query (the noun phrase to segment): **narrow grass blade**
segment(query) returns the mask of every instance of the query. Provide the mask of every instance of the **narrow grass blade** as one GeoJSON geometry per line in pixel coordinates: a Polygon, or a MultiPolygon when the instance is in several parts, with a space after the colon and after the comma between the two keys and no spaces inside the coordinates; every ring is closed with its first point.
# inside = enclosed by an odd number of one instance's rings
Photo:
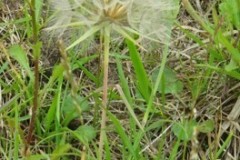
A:
{"type": "Polygon", "coordinates": [[[107,138],[105,138],[105,159],[107,160],[111,160],[112,159],[111,156],[111,150],[109,142],[107,138]]]}
{"type": "Polygon", "coordinates": [[[120,86],[118,84],[116,87],[118,91],[126,106],[130,114],[135,121],[139,128],[143,131],[144,131],[144,129],[140,122],[139,121],[132,108],[132,107],[127,100],[127,99],[122,90],[120,86]]]}
{"type": "Polygon", "coordinates": [[[20,93],[16,95],[5,103],[0,106],[0,113],[3,113],[6,109],[10,109],[10,108],[16,101],[17,100],[21,97],[22,93],[20,93]]]}
{"type": "Polygon", "coordinates": [[[124,128],[123,128],[121,123],[120,122],[112,113],[108,112],[109,117],[110,119],[113,123],[117,132],[121,138],[122,141],[124,146],[125,146],[126,150],[127,148],[129,153],[130,154],[134,157],[132,158],[137,160],[138,158],[138,156],[134,149],[134,148],[131,143],[131,140],[127,137],[129,136],[125,133],[124,128]]]}
{"type": "Polygon", "coordinates": [[[124,30],[122,28],[115,25],[113,25],[113,29],[120,34],[125,38],[131,42],[135,45],[139,47],[140,49],[145,50],[143,47],[144,46],[142,46],[132,37],[124,30]]]}
{"type": "Polygon", "coordinates": [[[170,151],[170,156],[169,160],[176,160],[177,152],[178,154],[178,149],[180,145],[180,139],[178,139],[176,143],[175,143],[171,152],[170,151]]]}
{"type": "Polygon", "coordinates": [[[237,79],[240,80],[240,73],[236,71],[230,71],[228,72],[223,69],[222,69],[218,67],[206,64],[199,64],[195,66],[202,67],[207,67],[207,68],[223,74],[225,74],[237,79]]]}
{"type": "MultiPolygon", "coordinates": [[[[151,93],[151,97],[150,95],[148,103],[147,106],[147,108],[145,112],[142,124],[144,127],[146,123],[147,122],[154,99],[159,86],[161,82],[161,78],[162,79],[165,66],[165,65],[167,61],[167,59],[169,47],[168,45],[165,45],[164,52],[163,50],[163,55],[159,71],[156,81],[154,85],[154,87],[151,93]]],[[[168,43],[170,40],[171,39],[168,39],[168,43]]]]}
{"type": "Polygon", "coordinates": [[[225,141],[219,149],[216,154],[216,159],[221,155],[223,151],[227,146],[227,144],[228,146],[232,138],[233,134],[231,131],[230,133],[225,141]]]}
{"type": "Polygon", "coordinates": [[[82,35],[79,39],[74,42],[69,46],[65,49],[68,50],[72,48],[88,38],[89,37],[93,35],[102,28],[102,25],[98,25],[93,27],[91,27],[88,31],[84,32],[86,33],[82,35]]]}
{"type": "Polygon", "coordinates": [[[56,123],[55,123],[58,127],[55,129],[59,130],[60,122],[60,108],[59,110],[60,106],[60,98],[62,90],[62,86],[61,88],[63,78],[62,76],[59,80],[59,83],[58,88],[56,92],[51,105],[44,120],[44,124],[46,131],[49,131],[52,123],[56,118],[56,123]]]}
{"type": "Polygon", "coordinates": [[[127,100],[132,107],[133,102],[131,96],[130,91],[127,80],[124,75],[124,73],[122,67],[121,60],[118,58],[116,58],[116,60],[118,72],[119,77],[121,85],[123,92],[126,97],[127,100]]]}
{"type": "Polygon", "coordinates": [[[141,93],[146,101],[148,102],[150,95],[150,87],[151,87],[149,79],[140,56],[139,52],[138,52],[136,47],[133,42],[127,39],[126,38],[126,43],[128,47],[130,54],[131,59],[132,61],[136,76],[137,81],[137,85],[141,93]]]}
{"type": "Polygon", "coordinates": [[[226,48],[232,57],[235,62],[240,66],[240,51],[236,48],[235,48],[231,42],[225,37],[224,36],[222,33],[218,33],[218,39],[217,39],[225,48],[226,46],[226,48]]]}
{"type": "Polygon", "coordinates": [[[99,84],[100,83],[99,78],[94,75],[93,73],[83,66],[81,65],[79,65],[79,67],[86,75],[86,76],[96,84],[99,84]]]}
{"type": "Polygon", "coordinates": [[[75,22],[73,23],[62,25],[56,26],[52,26],[45,29],[43,30],[48,31],[49,31],[62,28],[73,27],[78,27],[82,25],[84,25],[84,23],[79,22],[75,22]]]}
{"type": "Polygon", "coordinates": [[[16,104],[14,109],[15,111],[14,125],[15,129],[14,134],[14,159],[18,159],[19,155],[19,147],[20,143],[19,138],[20,140],[19,127],[19,106],[20,105],[16,104]]]}

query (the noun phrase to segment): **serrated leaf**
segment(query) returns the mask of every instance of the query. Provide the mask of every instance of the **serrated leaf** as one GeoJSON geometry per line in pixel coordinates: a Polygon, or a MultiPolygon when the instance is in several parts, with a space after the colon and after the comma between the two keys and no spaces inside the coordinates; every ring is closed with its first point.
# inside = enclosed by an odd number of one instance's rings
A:
{"type": "Polygon", "coordinates": [[[183,120],[182,122],[178,122],[173,124],[172,130],[175,136],[179,139],[184,141],[188,141],[192,139],[194,128],[196,126],[196,122],[193,120],[183,120]]]}
{"type": "Polygon", "coordinates": [[[207,120],[201,123],[201,124],[197,126],[198,131],[204,133],[208,133],[212,131],[213,131],[214,127],[214,121],[212,120],[207,120]]]}

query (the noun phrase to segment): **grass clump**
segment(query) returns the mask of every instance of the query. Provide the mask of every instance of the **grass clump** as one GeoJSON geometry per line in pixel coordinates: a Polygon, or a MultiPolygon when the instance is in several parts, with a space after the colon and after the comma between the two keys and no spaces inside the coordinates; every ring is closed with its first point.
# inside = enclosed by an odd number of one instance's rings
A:
{"type": "Polygon", "coordinates": [[[1,37],[0,44],[0,113],[1,121],[0,158],[6,159],[137,159],[239,159],[239,132],[237,123],[239,115],[239,51],[240,47],[239,38],[239,4],[237,0],[208,1],[204,2],[183,0],[181,9],[179,1],[172,0],[168,1],[117,0],[73,1],[16,1],[12,0],[0,2],[0,33],[1,37]]]}

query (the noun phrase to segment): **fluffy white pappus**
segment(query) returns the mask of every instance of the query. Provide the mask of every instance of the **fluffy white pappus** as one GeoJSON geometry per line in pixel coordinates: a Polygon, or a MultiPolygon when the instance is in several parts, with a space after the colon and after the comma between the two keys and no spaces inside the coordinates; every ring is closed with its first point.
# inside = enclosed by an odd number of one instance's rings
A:
{"type": "Polygon", "coordinates": [[[52,17],[53,17],[47,30],[55,30],[58,35],[62,35],[62,33],[69,27],[73,27],[81,29],[85,26],[84,29],[89,28],[98,25],[107,21],[111,24],[117,25],[120,27],[126,27],[138,34],[144,39],[152,40],[156,42],[165,43],[167,38],[168,40],[171,33],[172,25],[175,19],[179,9],[179,0],[51,0],[51,5],[55,12],[52,17]]]}
{"type": "Polygon", "coordinates": [[[129,9],[128,14],[128,21],[131,27],[136,30],[140,33],[140,36],[149,38],[155,40],[159,41],[162,43],[168,43],[166,39],[169,39],[171,32],[172,26],[178,13],[179,9],[179,1],[177,0],[136,0],[134,1],[133,1],[132,5],[129,9]]]}
{"type": "Polygon", "coordinates": [[[51,32],[51,34],[55,35],[58,37],[62,36],[67,28],[68,28],[68,24],[70,24],[72,19],[73,13],[71,7],[71,6],[68,0],[50,0],[50,4],[53,11],[53,13],[48,24],[48,27],[45,29],[50,32],[51,32]]]}

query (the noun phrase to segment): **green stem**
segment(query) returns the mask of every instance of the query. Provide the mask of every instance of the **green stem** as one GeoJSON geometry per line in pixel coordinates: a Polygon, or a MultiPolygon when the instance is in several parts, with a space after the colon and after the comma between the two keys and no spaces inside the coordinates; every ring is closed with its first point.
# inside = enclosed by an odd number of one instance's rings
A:
{"type": "Polygon", "coordinates": [[[106,126],[106,122],[107,116],[106,114],[107,110],[107,104],[108,98],[107,94],[108,88],[108,73],[109,59],[110,41],[110,27],[108,24],[104,29],[103,33],[104,39],[104,55],[103,70],[104,74],[103,81],[103,88],[102,103],[102,107],[101,124],[100,136],[99,145],[99,159],[101,160],[103,159],[103,155],[104,149],[103,151],[104,142],[104,138],[106,134],[105,130],[106,126]]]}
{"type": "Polygon", "coordinates": [[[36,19],[35,5],[35,0],[31,0],[31,3],[29,3],[30,9],[30,14],[32,18],[31,23],[32,21],[33,37],[33,42],[34,44],[33,49],[33,53],[34,71],[34,78],[35,76],[34,83],[34,92],[32,114],[29,126],[29,129],[27,137],[27,143],[25,147],[25,155],[27,156],[29,151],[28,151],[30,143],[31,143],[33,134],[34,126],[37,114],[38,104],[39,85],[39,65],[40,49],[40,45],[38,37],[38,23],[36,19]]]}

